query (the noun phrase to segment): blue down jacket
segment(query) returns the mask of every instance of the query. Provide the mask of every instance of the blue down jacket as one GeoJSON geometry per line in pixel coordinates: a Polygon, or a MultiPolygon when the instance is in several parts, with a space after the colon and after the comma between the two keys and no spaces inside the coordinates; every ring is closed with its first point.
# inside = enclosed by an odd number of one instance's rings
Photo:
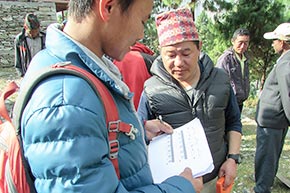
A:
{"type": "Polygon", "coordinates": [[[151,173],[147,160],[147,155],[143,129],[133,105],[132,96],[127,87],[116,75],[117,71],[109,70],[109,60],[99,59],[87,49],[72,40],[58,29],[55,25],[50,25],[47,30],[46,48],[35,56],[22,82],[23,85],[31,75],[41,68],[63,61],[70,61],[74,64],[92,72],[96,76],[103,81],[113,95],[116,102],[121,120],[132,125],[139,130],[135,140],[131,140],[126,134],[119,133],[119,139],[120,147],[118,156],[121,179],[117,178],[113,165],[108,157],[108,132],[106,126],[104,110],[100,99],[83,79],[70,75],[56,75],[42,81],[35,89],[23,113],[21,123],[25,157],[30,165],[32,173],[35,178],[35,187],[39,193],[85,193],[140,192],[157,193],[161,192],[176,193],[195,192],[191,183],[181,176],[174,176],[159,184],[153,184],[151,173]]]}

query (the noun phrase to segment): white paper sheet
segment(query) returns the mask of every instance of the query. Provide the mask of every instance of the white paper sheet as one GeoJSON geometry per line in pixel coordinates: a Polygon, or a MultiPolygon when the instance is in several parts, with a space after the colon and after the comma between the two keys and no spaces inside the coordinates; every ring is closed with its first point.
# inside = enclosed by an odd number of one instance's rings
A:
{"type": "Polygon", "coordinates": [[[172,176],[178,175],[187,167],[191,168],[194,177],[202,176],[203,175],[209,173],[214,169],[213,160],[204,131],[199,119],[195,118],[195,119],[184,125],[180,127],[175,129],[172,135],[165,134],[157,137],[152,140],[148,147],[148,152],[149,164],[152,172],[154,183],[159,183],[172,176]]]}

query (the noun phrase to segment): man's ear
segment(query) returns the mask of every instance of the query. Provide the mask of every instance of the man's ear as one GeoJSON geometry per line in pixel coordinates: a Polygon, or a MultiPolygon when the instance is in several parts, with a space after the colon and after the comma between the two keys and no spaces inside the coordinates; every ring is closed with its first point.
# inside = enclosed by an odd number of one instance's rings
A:
{"type": "Polygon", "coordinates": [[[111,12],[112,5],[114,4],[114,0],[99,0],[99,12],[101,17],[103,21],[107,21],[109,18],[109,16],[111,12]]]}
{"type": "Polygon", "coordinates": [[[201,52],[202,48],[202,41],[200,39],[199,44],[199,49],[201,52]]]}
{"type": "Polygon", "coordinates": [[[234,40],[232,37],[231,42],[233,46],[235,40],[234,40]]]}

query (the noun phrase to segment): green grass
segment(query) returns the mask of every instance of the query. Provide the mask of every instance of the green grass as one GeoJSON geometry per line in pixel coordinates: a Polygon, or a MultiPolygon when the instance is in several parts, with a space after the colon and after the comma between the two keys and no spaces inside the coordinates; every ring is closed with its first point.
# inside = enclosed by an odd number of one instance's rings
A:
{"type": "MultiPolygon", "coordinates": [[[[238,175],[235,181],[232,193],[243,193],[244,189],[248,190],[252,190],[254,186],[254,161],[256,142],[256,124],[253,120],[255,115],[255,108],[257,100],[256,98],[251,98],[246,101],[244,110],[243,111],[243,134],[241,148],[241,153],[243,158],[243,162],[238,166],[238,175]]],[[[280,161],[280,167],[279,171],[290,180],[290,171],[289,167],[290,163],[290,137],[288,137],[285,142],[284,149],[280,161]]],[[[14,68],[1,68],[0,71],[0,92],[6,84],[11,81],[15,79],[18,84],[22,80],[16,75],[14,68]]],[[[280,180],[276,178],[273,188],[272,193],[289,193],[290,189],[283,184],[280,180]]],[[[15,98],[14,95],[7,103],[12,105],[15,98]]]]}
{"type": "MultiPolygon", "coordinates": [[[[254,178],[254,160],[256,144],[256,124],[253,118],[255,113],[252,107],[249,109],[245,108],[242,115],[246,114],[251,118],[246,118],[244,115],[243,124],[243,134],[241,148],[241,152],[243,160],[241,164],[238,167],[238,173],[233,189],[232,193],[243,193],[243,190],[251,191],[255,185],[254,178]]],[[[281,173],[289,179],[290,179],[290,171],[289,167],[290,163],[290,137],[286,137],[285,143],[280,161],[279,172],[281,173]]],[[[277,178],[276,178],[273,186],[272,193],[289,193],[290,189],[285,185],[277,178]]]]}

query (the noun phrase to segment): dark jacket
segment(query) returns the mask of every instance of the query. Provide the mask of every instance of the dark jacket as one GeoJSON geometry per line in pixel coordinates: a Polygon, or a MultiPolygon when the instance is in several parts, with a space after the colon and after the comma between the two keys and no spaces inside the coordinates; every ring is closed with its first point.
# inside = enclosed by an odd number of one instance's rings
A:
{"type": "MultiPolygon", "coordinates": [[[[27,42],[27,38],[30,38],[26,35],[24,27],[22,31],[22,32],[18,34],[15,38],[14,44],[15,48],[14,47],[15,53],[15,67],[21,77],[26,73],[27,69],[32,58],[30,50],[27,42]]],[[[44,49],[45,47],[45,38],[46,34],[44,32],[40,32],[39,36],[41,39],[41,49],[44,49]]]]}
{"type": "Polygon", "coordinates": [[[229,76],[230,78],[230,82],[236,96],[238,104],[240,105],[248,98],[250,89],[249,72],[249,57],[245,53],[246,60],[244,64],[244,72],[242,73],[241,69],[241,65],[238,59],[237,58],[233,48],[231,48],[227,50],[219,57],[216,67],[223,68],[229,76]]]}
{"type": "Polygon", "coordinates": [[[262,127],[272,128],[277,129],[284,129],[290,126],[290,50],[280,57],[272,70],[269,74],[267,80],[266,78],[265,84],[258,103],[256,117],[257,124],[262,127]]]}
{"type": "Polygon", "coordinates": [[[210,181],[218,175],[219,168],[225,160],[227,152],[226,146],[225,135],[229,130],[235,130],[241,132],[240,115],[236,100],[231,89],[228,77],[223,70],[214,67],[212,61],[207,57],[203,58],[203,63],[200,63],[201,71],[201,77],[196,88],[196,92],[193,97],[194,99],[192,102],[180,84],[168,74],[163,65],[161,58],[160,57],[155,60],[151,69],[153,76],[146,81],[144,89],[148,104],[147,106],[151,114],[152,119],[161,115],[164,121],[168,123],[174,128],[181,126],[197,117],[199,118],[205,130],[206,135],[213,158],[215,168],[213,172],[204,176],[204,182],[210,181]]]}

